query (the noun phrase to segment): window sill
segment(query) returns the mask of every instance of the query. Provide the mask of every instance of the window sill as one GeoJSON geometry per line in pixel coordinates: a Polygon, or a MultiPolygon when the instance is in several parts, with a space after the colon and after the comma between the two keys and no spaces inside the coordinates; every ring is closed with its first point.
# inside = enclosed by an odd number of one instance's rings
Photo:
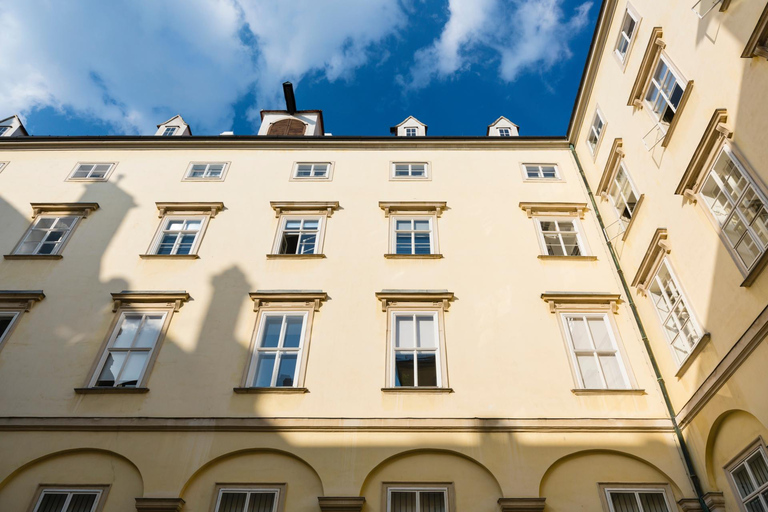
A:
{"type": "Polygon", "coordinates": [[[643,389],[588,389],[581,388],[577,389],[572,389],[571,392],[576,395],[644,395],[648,393],[643,389]]]}
{"type": "Polygon", "coordinates": [[[561,178],[527,178],[522,181],[525,183],[539,183],[543,182],[548,183],[565,183],[565,180],[561,178]]]}
{"type": "Polygon", "coordinates": [[[389,387],[381,388],[382,392],[391,393],[405,392],[406,393],[454,393],[453,389],[448,387],[425,387],[389,387]]]}
{"type": "Polygon", "coordinates": [[[383,255],[387,259],[442,259],[444,255],[440,254],[400,254],[388,253],[383,255]]]}
{"type": "Polygon", "coordinates": [[[148,392],[150,388],[142,387],[89,387],[85,388],[75,388],[74,390],[76,394],[144,394],[148,392]]]}
{"type": "Polygon", "coordinates": [[[189,260],[198,259],[201,257],[196,254],[180,255],[176,254],[176,255],[147,254],[139,254],[140,258],[145,259],[178,259],[189,260]]]}
{"type": "Polygon", "coordinates": [[[63,258],[63,256],[59,254],[36,255],[28,254],[8,254],[3,256],[7,260],[58,260],[63,258]]]}
{"type": "Polygon", "coordinates": [[[598,256],[590,256],[586,255],[576,256],[570,256],[548,255],[538,255],[538,258],[542,260],[563,260],[586,261],[596,261],[598,256]]]}
{"type": "Polygon", "coordinates": [[[237,394],[260,394],[264,393],[291,394],[301,394],[310,392],[307,388],[303,387],[236,387],[232,390],[237,394]]]}
{"type": "Polygon", "coordinates": [[[692,350],[684,360],[683,360],[675,374],[675,375],[679,380],[681,378],[690,366],[692,362],[698,355],[711,337],[710,333],[705,333],[699,340],[695,345],[692,350]]]}
{"type": "Polygon", "coordinates": [[[322,259],[326,258],[325,254],[267,254],[267,259],[318,259],[322,259]]]}

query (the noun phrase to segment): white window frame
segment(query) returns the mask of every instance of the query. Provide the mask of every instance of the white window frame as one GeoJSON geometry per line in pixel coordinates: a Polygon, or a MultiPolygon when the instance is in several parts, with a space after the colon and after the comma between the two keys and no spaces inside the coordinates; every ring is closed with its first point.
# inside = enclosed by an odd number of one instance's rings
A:
{"type": "MultiPolygon", "coordinates": [[[[389,330],[388,365],[389,369],[388,376],[388,388],[403,388],[430,389],[435,388],[446,388],[444,353],[444,346],[442,334],[442,310],[436,309],[406,309],[392,308],[389,312],[389,330]],[[397,386],[396,381],[396,354],[398,350],[396,346],[396,338],[397,334],[396,321],[397,317],[410,317],[414,318],[419,317],[432,317],[436,348],[432,349],[421,349],[417,347],[399,350],[405,352],[434,352],[436,359],[436,386],[418,386],[418,374],[416,370],[417,358],[414,356],[414,386],[397,386]]],[[[417,323],[414,320],[414,342],[417,338],[416,327],[417,323]]]]}
{"type": "Polygon", "coordinates": [[[615,214],[617,221],[621,222],[624,226],[624,231],[626,231],[634,218],[638,207],[641,202],[641,197],[633,181],[622,158],[618,169],[610,183],[606,192],[615,214]],[[618,191],[620,196],[626,207],[630,212],[630,219],[626,223],[622,215],[622,211],[616,203],[612,193],[614,187],[618,188],[618,177],[620,173],[624,173],[630,188],[636,199],[634,209],[630,210],[628,204],[627,200],[620,188],[618,191]]]}
{"type": "Polygon", "coordinates": [[[202,182],[200,181],[220,182],[224,181],[230,164],[229,162],[219,162],[197,161],[190,162],[182,180],[183,181],[202,182]],[[221,165],[222,167],[221,175],[217,177],[212,177],[207,174],[212,165],[221,165]],[[195,177],[191,176],[194,166],[199,166],[201,165],[205,165],[204,173],[203,177],[195,177]]]}
{"type": "Polygon", "coordinates": [[[752,470],[747,461],[757,455],[761,456],[765,464],[768,465],[768,453],[762,437],[759,437],[754,441],[730,462],[723,468],[727,475],[734,496],[739,505],[739,511],[747,512],[746,503],[757,498],[764,508],[768,510],[768,498],[762,495],[768,491],[768,482],[756,487],[754,491],[745,497],[742,496],[735,478],[734,472],[744,466],[753,485],[757,483],[752,470]]]}
{"type": "Polygon", "coordinates": [[[282,510],[282,503],[285,497],[285,485],[234,485],[220,484],[217,488],[216,500],[212,512],[220,512],[220,507],[223,494],[227,492],[232,493],[247,493],[247,497],[244,506],[244,510],[248,510],[249,501],[252,494],[274,494],[275,496],[271,512],[278,512],[282,510]]]}
{"type": "MultiPolygon", "coordinates": [[[[560,257],[564,258],[586,256],[590,256],[591,252],[585,238],[582,224],[578,218],[574,216],[549,216],[539,215],[533,217],[541,253],[541,256],[550,257],[560,257]],[[548,251],[541,223],[542,221],[549,222],[570,222],[573,224],[580,253],[579,255],[550,255],[548,251]]],[[[562,237],[560,237],[561,247],[565,253],[565,250],[562,241],[562,237]]],[[[562,233],[565,231],[560,231],[558,226],[558,232],[562,233]]]]}
{"type": "Polygon", "coordinates": [[[97,512],[103,510],[104,498],[106,492],[106,488],[91,487],[85,486],[81,487],[57,486],[47,486],[39,489],[31,512],[38,512],[43,499],[48,494],[67,494],[67,497],[62,508],[63,512],[67,510],[74,495],[79,494],[96,494],[96,498],[92,507],[88,512],[97,512]]]}
{"type": "MultiPolygon", "coordinates": [[[[417,257],[421,256],[440,255],[437,237],[437,215],[424,215],[390,214],[390,241],[389,254],[392,255],[417,257]],[[404,253],[400,254],[397,253],[397,220],[421,221],[426,220],[430,223],[430,250],[429,254],[404,253]]],[[[413,236],[412,238],[411,248],[414,248],[413,236]]],[[[416,233],[413,229],[412,233],[416,233]]]]}
{"type": "Polygon", "coordinates": [[[333,162],[325,161],[327,162],[317,161],[298,161],[294,163],[291,174],[291,181],[331,181],[334,167],[333,162]],[[312,167],[310,172],[311,176],[298,176],[299,166],[302,165],[311,165],[312,167]],[[315,175],[315,167],[321,165],[327,166],[327,167],[325,176],[319,176],[315,175]]]}
{"type": "Polygon", "coordinates": [[[663,120],[663,115],[657,114],[654,110],[653,105],[648,98],[649,93],[652,87],[658,90],[662,102],[673,110],[673,119],[677,116],[677,112],[682,104],[688,82],[674,64],[665,52],[661,53],[649,75],[648,82],[643,93],[642,99],[642,103],[648,113],[665,135],[668,128],[671,124],[663,120]],[[676,107],[672,105],[671,100],[661,88],[661,84],[656,81],[655,76],[659,68],[662,64],[666,66],[669,72],[680,87],[682,91],[676,107]]]}
{"type": "MultiPolygon", "coordinates": [[[[629,390],[634,389],[634,380],[625,362],[626,359],[616,326],[608,312],[600,311],[564,310],[559,313],[561,327],[565,337],[571,366],[578,389],[583,390],[629,390]],[[572,333],[568,325],[568,318],[580,317],[584,320],[598,318],[604,322],[613,347],[613,351],[600,351],[596,348],[586,351],[580,350],[578,354],[573,341],[572,333]],[[610,355],[616,358],[624,381],[624,387],[608,387],[599,359],[596,364],[603,386],[598,388],[586,388],[578,360],[577,355],[586,355],[592,353],[596,359],[600,356],[610,355]]],[[[590,341],[594,348],[591,332],[587,329],[590,341]]]]}
{"type": "Polygon", "coordinates": [[[175,126],[168,126],[164,127],[163,132],[161,136],[174,136],[179,129],[179,127],[175,126]]]}
{"type": "MultiPolygon", "coordinates": [[[[188,257],[192,258],[196,257],[210,219],[210,215],[206,214],[191,215],[175,214],[165,214],[162,218],[154,237],[147,252],[148,255],[162,257],[188,257]],[[175,253],[167,254],[159,254],[158,252],[168,223],[172,221],[197,221],[201,221],[200,228],[197,232],[196,237],[189,254],[179,254],[175,253]]],[[[178,249],[179,242],[180,238],[178,238],[174,245],[174,250],[178,249]]]]}
{"type": "MultiPolygon", "coordinates": [[[[146,387],[146,382],[153,366],[171,319],[173,308],[145,308],[121,307],[117,312],[105,343],[88,383],[87,387],[94,389],[129,389],[146,387]],[[148,355],[135,385],[131,386],[117,386],[117,374],[115,384],[111,386],[98,386],[97,382],[112,351],[119,352],[144,352],[148,355]],[[126,316],[135,316],[162,315],[161,326],[157,336],[152,347],[148,349],[135,349],[131,347],[127,348],[113,349],[114,342],[121,331],[121,327],[126,316]]],[[[120,368],[121,373],[126,368],[127,359],[120,368]]],[[[135,335],[132,342],[139,337],[135,335]]],[[[142,318],[142,327],[145,322],[142,318]]]]}
{"type": "Polygon", "coordinates": [[[639,512],[648,512],[643,509],[639,496],[643,493],[662,494],[664,499],[666,508],[668,512],[672,512],[678,509],[671,506],[674,501],[670,498],[669,491],[666,485],[640,485],[634,486],[628,485],[627,487],[602,484],[598,487],[602,489],[601,498],[605,500],[603,504],[607,506],[607,512],[616,512],[610,494],[613,493],[634,493],[639,512]]]}
{"type": "Polygon", "coordinates": [[[281,389],[304,388],[309,345],[313,318],[313,309],[306,307],[267,307],[259,310],[252,340],[249,360],[242,388],[255,389],[281,389]],[[270,385],[266,387],[255,387],[254,382],[259,361],[260,353],[277,353],[273,367],[273,373],[270,385]],[[303,320],[301,338],[297,349],[286,349],[280,346],[284,341],[286,320],[286,316],[301,316],[303,320]],[[293,382],[291,386],[277,386],[276,381],[278,374],[280,359],[280,355],[287,352],[296,353],[296,364],[293,382]],[[260,348],[266,322],[268,317],[283,317],[278,347],[264,349],[260,348]]]}
{"type": "Polygon", "coordinates": [[[419,493],[424,492],[434,493],[435,492],[443,492],[444,498],[445,512],[452,512],[452,485],[438,484],[410,484],[406,485],[400,484],[385,484],[386,491],[385,495],[386,505],[385,512],[393,512],[392,505],[392,492],[416,493],[416,497],[415,501],[416,505],[414,512],[421,512],[420,507],[419,493]]]}
{"type": "MultiPolygon", "coordinates": [[[[70,212],[64,213],[45,213],[43,212],[36,216],[32,223],[15,247],[11,254],[16,256],[41,257],[49,256],[53,257],[60,256],[72,236],[73,232],[76,230],[84,216],[83,213],[70,212]],[[61,239],[56,242],[56,247],[55,251],[45,254],[39,254],[38,252],[28,253],[23,253],[19,252],[23,244],[42,219],[52,218],[57,219],[55,225],[59,219],[66,217],[72,217],[75,219],[72,225],[66,232],[61,239]]],[[[47,234],[45,239],[39,242],[35,251],[38,251],[47,238],[47,234]]],[[[56,230],[45,228],[48,232],[56,230]]]]}
{"type": "MultiPolygon", "coordinates": [[[[647,286],[647,293],[659,320],[660,329],[663,331],[674,361],[677,363],[679,369],[685,365],[700,344],[704,336],[703,330],[694,313],[687,295],[681,286],[678,278],[666,256],[661,259],[659,266],[655,270],[647,286]],[[679,358],[675,349],[672,344],[674,340],[669,338],[669,331],[664,327],[667,319],[671,319],[672,313],[678,304],[682,304],[688,312],[689,319],[688,322],[691,323],[698,337],[696,342],[691,346],[685,357],[679,358]],[[672,280],[680,295],[675,304],[669,307],[670,313],[663,319],[661,315],[661,312],[653,300],[651,288],[655,282],[658,285],[657,281],[659,273],[662,268],[666,268],[669,273],[672,280]]],[[[679,322],[675,322],[679,326],[679,322]]]]}
{"type": "MultiPolygon", "coordinates": [[[[319,255],[323,255],[323,248],[327,215],[317,215],[296,213],[294,214],[281,214],[279,221],[277,231],[273,245],[271,255],[288,256],[298,256],[319,255]],[[299,220],[303,222],[309,220],[318,222],[318,227],[314,250],[312,253],[281,253],[280,251],[286,227],[288,221],[294,221],[299,220]]],[[[301,246],[297,243],[297,250],[301,246]]]]}
{"type": "MultiPolygon", "coordinates": [[[[725,143],[714,154],[714,158],[709,162],[706,173],[701,180],[697,194],[709,218],[726,248],[744,277],[748,276],[751,272],[760,266],[768,250],[768,244],[763,248],[749,267],[742,260],[735,247],[726,234],[724,228],[733,217],[737,217],[747,229],[735,245],[739,244],[748,234],[752,237],[753,241],[757,241],[758,247],[761,242],[753,227],[754,221],[750,223],[738,209],[738,205],[744,200],[747,193],[750,189],[754,191],[757,198],[762,202],[764,210],[768,211],[768,198],[765,192],[765,188],[757,181],[740,154],[729,143],[725,143]],[[727,200],[732,209],[721,225],[703,194],[703,190],[713,172],[714,167],[723,154],[731,161],[747,183],[737,201],[733,201],[727,193],[727,200]]],[[[714,178],[716,183],[720,184],[720,178],[714,178]]]]}
{"type": "Polygon", "coordinates": [[[586,141],[587,147],[594,160],[598,152],[607,127],[607,123],[603,114],[599,106],[596,106],[592,121],[589,126],[586,141]],[[593,134],[597,138],[594,147],[590,144],[590,138],[593,134]],[[598,119],[600,120],[602,124],[599,133],[595,127],[598,119]]]}
{"type": "Polygon", "coordinates": [[[103,182],[108,181],[116,166],[116,162],[78,162],[68,176],[66,181],[85,182],[103,182]],[[105,165],[109,166],[102,178],[96,178],[92,177],[91,174],[97,165],[105,165]],[[88,176],[84,177],[76,177],[75,174],[81,167],[88,165],[93,166],[93,168],[89,170],[88,176]]]}
{"type": "Polygon", "coordinates": [[[562,181],[562,177],[558,165],[553,163],[522,163],[521,168],[524,181],[536,182],[545,181],[549,182],[554,181],[562,181]],[[543,177],[543,167],[553,167],[555,172],[555,177],[543,177]],[[534,177],[529,176],[527,167],[536,168],[538,176],[534,177]]]}
{"type": "Polygon", "coordinates": [[[507,127],[499,127],[501,128],[497,128],[498,134],[501,137],[511,137],[511,128],[507,127]]]}
{"type": "Polygon", "coordinates": [[[390,165],[390,180],[394,181],[405,180],[430,180],[431,176],[430,163],[422,161],[399,161],[395,162],[393,161],[390,165]],[[409,165],[408,171],[410,173],[406,176],[396,176],[396,165],[409,165]],[[413,176],[412,174],[414,165],[424,165],[424,176],[413,176]]]}
{"type": "Polygon", "coordinates": [[[407,137],[413,137],[418,136],[418,128],[416,127],[405,127],[404,129],[406,138],[407,137]]]}
{"type": "Polygon", "coordinates": [[[619,26],[619,33],[614,48],[613,54],[620,66],[623,72],[626,68],[628,59],[634,45],[642,18],[631,4],[628,3],[620,25],[619,26]],[[631,18],[635,22],[634,30],[631,36],[627,38],[624,32],[624,25],[627,18],[631,18]],[[619,47],[622,40],[627,40],[627,47],[623,57],[619,49],[619,47]]]}

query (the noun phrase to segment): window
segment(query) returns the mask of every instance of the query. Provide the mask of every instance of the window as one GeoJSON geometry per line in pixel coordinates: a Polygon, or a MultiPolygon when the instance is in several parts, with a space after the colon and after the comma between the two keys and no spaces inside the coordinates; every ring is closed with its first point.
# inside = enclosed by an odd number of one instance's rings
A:
{"type": "Polygon", "coordinates": [[[768,202],[747,172],[745,168],[728,145],[723,145],[702,186],[700,194],[721,231],[722,239],[745,275],[754,267],[768,249],[768,202]]]}
{"type": "Polygon", "coordinates": [[[228,164],[224,162],[210,163],[201,162],[197,163],[192,162],[189,166],[184,178],[185,181],[223,181],[228,167],[228,164]]]}
{"type": "Polygon", "coordinates": [[[678,282],[665,257],[648,287],[648,292],[658,314],[663,329],[666,335],[676,361],[680,366],[684,362],[698,343],[702,336],[701,330],[691,313],[691,310],[678,282]]]}
{"type": "Polygon", "coordinates": [[[662,489],[645,488],[641,489],[606,489],[606,495],[610,512],[669,512],[670,510],[665,491],[662,489]]]}
{"type": "Polygon", "coordinates": [[[498,128],[498,132],[500,137],[511,137],[511,130],[508,128],[498,128]]]}
{"type": "Polygon", "coordinates": [[[433,245],[432,227],[433,219],[428,217],[426,218],[394,218],[394,228],[395,254],[408,254],[412,255],[421,254],[434,254],[433,245]]]}
{"type": "Polygon", "coordinates": [[[617,58],[621,64],[625,65],[629,51],[634,41],[640,19],[636,12],[632,8],[628,6],[623,19],[620,31],[614,52],[617,58]]]}
{"type": "Polygon", "coordinates": [[[417,163],[396,162],[392,164],[392,172],[391,179],[428,179],[428,164],[423,162],[417,163]]]}
{"type": "Polygon", "coordinates": [[[750,449],[745,457],[741,457],[735,464],[731,464],[727,470],[730,475],[732,483],[738,494],[738,498],[742,505],[741,509],[750,512],[763,512],[768,511],[768,459],[762,441],[758,440],[753,446],[758,445],[754,449],[750,449]]]}
{"type": "Polygon", "coordinates": [[[284,486],[244,486],[242,487],[220,487],[218,494],[214,512],[276,512],[278,511],[281,498],[284,493],[284,486]]]}
{"type": "Polygon", "coordinates": [[[622,232],[628,228],[639,202],[639,195],[636,191],[623,162],[622,162],[612,181],[608,190],[608,195],[610,198],[615,212],[619,221],[623,227],[622,232]]]}
{"type": "Polygon", "coordinates": [[[445,486],[426,486],[388,486],[386,495],[387,503],[386,512],[447,512],[450,510],[449,503],[449,487],[445,486]]]}
{"type": "Polygon", "coordinates": [[[0,162],[0,171],[1,173],[3,169],[4,169],[7,164],[7,162],[0,162]]]}
{"type": "Polygon", "coordinates": [[[579,256],[586,255],[577,225],[576,219],[557,219],[537,218],[536,222],[538,226],[540,235],[540,241],[545,255],[554,256],[579,256]]]}
{"type": "Polygon", "coordinates": [[[251,387],[265,388],[270,387],[296,387],[298,380],[297,373],[300,368],[307,321],[307,312],[295,312],[275,313],[269,312],[262,315],[257,337],[257,342],[252,365],[252,374],[248,380],[251,387]]]}
{"type": "Polygon", "coordinates": [[[339,202],[270,202],[279,220],[272,251],[267,257],[272,259],[293,258],[324,258],[323,251],[324,234],[327,220],[339,207],[339,202]]]}
{"type": "Polygon", "coordinates": [[[10,131],[11,127],[9,126],[0,126],[0,136],[4,135],[6,132],[10,131]]]}
{"type": "Polygon", "coordinates": [[[524,164],[525,176],[526,179],[534,180],[545,179],[559,179],[559,176],[557,166],[553,164],[524,164]]]}
{"type": "Polygon", "coordinates": [[[178,128],[176,127],[166,127],[163,132],[162,135],[163,136],[173,136],[176,132],[178,128]]]}
{"type": "Polygon", "coordinates": [[[600,143],[603,132],[604,132],[605,124],[604,118],[599,108],[597,108],[587,136],[587,142],[591,153],[595,155],[598,147],[600,143]]]}
{"type": "Polygon", "coordinates": [[[67,180],[74,181],[106,181],[110,172],[114,168],[114,163],[80,163],[75,168],[67,180]]]}
{"type": "Polygon", "coordinates": [[[571,352],[573,366],[576,371],[579,387],[585,389],[626,389],[630,388],[627,372],[618,349],[614,331],[606,313],[563,313],[562,319],[571,352]]]}
{"type": "Polygon", "coordinates": [[[10,331],[12,327],[16,321],[20,313],[17,311],[4,311],[0,310],[0,346],[2,346],[6,336],[10,331]]]}
{"type": "Polygon", "coordinates": [[[53,216],[45,215],[37,218],[29,229],[20,243],[15,250],[13,254],[24,255],[55,255],[60,253],[64,245],[79,219],[77,216],[53,216]]]}
{"type": "Polygon", "coordinates": [[[192,255],[196,253],[199,243],[199,238],[203,225],[204,219],[201,217],[196,218],[166,217],[152,253],[158,255],[192,255]]]}
{"type": "Polygon", "coordinates": [[[104,493],[104,489],[97,489],[79,488],[75,489],[63,488],[47,488],[42,490],[36,500],[33,512],[94,512],[100,509],[99,504],[104,493]]]}
{"type": "Polygon", "coordinates": [[[43,292],[38,290],[34,291],[0,290],[0,348],[2,348],[5,342],[9,337],[19,320],[21,315],[26,311],[29,311],[34,304],[42,300],[45,296],[43,292]]]}
{"type": "Polygon", "coordinates": [[[279,244],[275,253],[285,255],[320,254],[318,240],[320,233],[322,219],[318,217],[314,218],[301,218],[289,216],[284,216],[281,220],[281,227],[279,239],[279,244]]]}
{"type": "Polygon", "coordinates": [[[413,137],[417,136],[417,128],[413,127],[414,128],[408,127],[406,129],[405,127],[406,136],[409,137],[413,137]]]}
{"type": "Polygon", "coordinates": [[[761,57],[764,59],[768,59],[768,3],[759,18],[756,26],[749,39],[741,56],[743,58],[761,57]]]}
{"type": "Polygon", "coordinates": [[[652,76],[645,98],[646,103],[656,118],[662,123],[669,125],[673,119],[681,102],[685,88],[685,81],[681,79],[669,63],[666,57],[662,55],[659,60],[654,73],[652,76]]]}
{"type": "Polygon", "coordinates": [[[297,162],[294,168],[293,179],[302,180],[326,180],[330,178],[331,163],[327,162],[314,163],[308,162],[297,162]]]}

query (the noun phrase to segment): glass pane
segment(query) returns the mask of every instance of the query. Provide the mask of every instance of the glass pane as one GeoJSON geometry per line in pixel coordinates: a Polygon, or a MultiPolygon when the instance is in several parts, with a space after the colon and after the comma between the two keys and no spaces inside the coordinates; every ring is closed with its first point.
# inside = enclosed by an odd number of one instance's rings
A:
{"type": "Polygon", "coordinates": [[[430,234],[414,234],[414,254],[431,254],[431,238],[430,234]]]}
{"type": "Polygon", "coordinates": [[[304,223],[304,229],[307,230],[317,230],[319,225],[319,220],[314,219],[316,220],[305,220],[304,223]]]}
{"type": "Polygon", "coordinates": [[[143,315],[126,315],[123,320],[112,347],[121,348],[126,348],[130,347],[143,318],[143,315]]]}
{"type": "Polygon", "coordinates": [[[95,386],[113,386],[122,366],[125,361],[126,353],[118,352],[109,354],[99,377],[95,386]]]}
{"type": "Polygon", "coordinates": [[[38,245],[38,242],[33,242],[28,241],[21,244],[16,252],[18,254],[33,254],[38,245]]]}
{"type": "Polygon", "coordinates": [[[556,171],[554,167],[548,166],[544,166],[542,169],[543,177],[546,178],[556,178],[556,171]]]}
{"type": "Polygon", "coordinates": [[[299,243],[299,236],[296,234],[285,233],[282,240],[280,248],[280,254],[297,254],[299,243]]]}
{"type": "Polygon", "coordinates": [[[412,221],[410,220],[396,220],[396,230],[399,231],[410,230],[412,225],[412,221]]]}
{"type": "MultiPolygon", "coordinates": [[[[255,493],[251,493],[247,512],[272,512],[274,507],[275,493],[269,492],[257,492],[255,493]]],[[[220,511],[224,512],[228,511],[220,511]]]]}
{"type": "Polygon", "coordinates": [[[56,244],[54,243],[43,243],[39,248],[37,252],[37,254],[53,254],[56,248],[56,244]]]}
{"type": "Polygon", "coordinates": [[[595,357],[591,355],[587,355],[585,356],[577,356],[577,360],[585,388],[590,389],[599,389],[604,387],[603,383],[600,377],[595,357]]]}
{"type": "Polygon", "coordinates": [[[257,367],[254,378],[253,387],[271,387],[272,376],[276,355],[273,353],[260,353],[257,363],[257,367]]]}
{"type": "Polygon", "coordinates": [[[46,217],[44,218],[40,218],[37,223],[35,227],[41,229],[46,229],[52,227],[54,223],[56,220],[56,218],[46,217]]]}
{"type": "Polygon", "coordinates": [[[94,504],[96,500],[96,494],[90,493],[87,494],[79,493],[73,496],[67,509],[67,512],[91,512],[94,504]]]}
{"type": "Polygon", "coordinates": [[[59,218],[56,224],[56,229],[68,229],[72,227],[76,221],[78,217],[71,216],[59,218]]]}
{"type": "Polygon", "coordinates": [[[396,316],[395,321],[395,347],[400,348],[411,348],[415,347],[414,332],[414,321],[412,316],[396,316]]]}
{"type": "Polygon", "coordinates": [[[575,231],[574,227],[573,222],[569,221],[559,221],[558,223],[560,231],[575,231]]]}
{"type": "Polygon", "coordinates": [[[732,472],[733,477],[740,494],[742,498],[754,492],[755,487],[748,473],[746,468],[742,465],[732,472]]]}
{"type": "Polygon", "coordinates": [[[4,315],[0,316],[0,338],[1,340],[3,336],[8,329],[14,317],[10,316],[9,316],[4,315]]]}
{"type": "Polygon", "coordinates": [[[598,351],[613,351],[614,347],[608,331],[608,327],[604,318],[588,318],[587,322],[594,341],[595,346],[598,351]]]}
{"type": "Polygon", "coordinates": [[[621,370],[618,358],[612,355],[610,356],[600,356],[599,358],[608,389],[625,389],[628,387],[621,370]]]}
{"type": "Polygon", "coordinates": [[[578,243],[578,238],[576,234],[570,234],[566,233],[561,235],[566,255],[572,256],[576,256],[580,255],[580,249],[578,243]]]}
{"type": "Polygon", "coordinates": [[[148,352],[143,351],[141,352],[133,352],[129,355],[122,373],[119,378],[120,380],[115,383],[116,387],[133,387],[137,386],[141,374],[143,370],[149,355],[148,352]]]}
{"type": "Polygon", "coordinates": [[[149,348],[153,347],[159,336],[163,323],[164,316],[160,315],[145,316],[145,322],[138,335],[133,346],[141,348],[149,348]]]}
{"type": "Polygon", "coordinates": [[[561,245],[558,235],[551,235],[545,234],[544,239],[547,249],[549,255],[562,256],[566,255],[561,245]]]}
{"type": "Polygon", "coordinates": [[[437,380],[436,353],[432,352],[427,353],[418,353],[417,358],[418,380],[418,386],[437,386],[437,380]]]}
{"type": "Polygon", "coordinates": [[[551,221],[547,221],[541,220],[540,223],[542,231],[556,231],[556,226],[555,222],[551,221]]]}
{"type": "Polygon", "coordinates": [[[297,362],[298,353],[287,353],[283,352],[281,355],[277,378],[276,382],[276,386],[288,387],[293,386],[297,362]]]}
{"type": "Polygon", "coordinates": [[[430,229],[430,221],[428,220],[415,220],[414,222],[414,226],[415,230],[422,231],[429,231],[430,229]]]}
{"type": "Polygon", "coordinates": [[[242,492],[223,492],[219,503],[219,507],[216,512],[244,512],[246,498],[247,494],[242,492]]]}
{"type": "Polygon", "coordinates": [[[760,501],[760,498],[758,497],[746,503],[745,505],[748,512],[766,512],[766,509],[760,501]]]}
{"type": "Polygon", "coordinates": [[[644,492],[639,494],[643,512],[668,512],[668,508],[667,508],[663,493],[656,492],[654,493],[648,493],[644,492]]]}
{"type": "Polygon", "coordinates": [[[720,225],[722,225],[726,218],[732,210],[732,206],[728,199],[727,193],[721,187],[713,173],[711,173],[706,180],[701,192],[705,202],[720,225]]]}
{"type": "Polygon", "coordinates": [[[264,316],[264,327],[260,347],[277,347],[279,342],[280,334],[283,318],[282,316],[264,316]]]}
{"type": "Polygon", "coordinates": [[[286,330],[283,345],[284,347],[293,348],[299,348],[301,341],[301,335],[304,316],[286,316],[286,330]]]}
{"type": "Polygon", "coordinates": [[[397,352],[395,355],[395,386],[414,386],[414,353],[409,353],[397,352]]]}
{"type": "Polygon", "coordinates": [[[36,512],[62,512],[65,502],[67,498],[67,494],[63,493],[45,493],[42,498],[36,512]]]}
{"type": "Polygon", "coordinates": [[[753,222],[751,226],[758,238],[761,242],[763,247],[768,247],[768,210],[764,207],[759,213],[756,218],[753,222]]]}
{"type": "Polygon", "coordinates": [[[747,268],[751,267],[760,254],[762,249],[760,248],[750,233],[747,233],[741,241],[736,247],[736,251],[747,268]]]}
{"type": "Polygon", "coordinates": [[[757,483],[758,486],[761,486],[768,482],[768,468],[761,452],[757,452],[756,454],[749,458],[747,462],[757,483]]]}
{"type": "Polygon", "coordinates": [[[636,498],[634,493],[626,492],[611,492],[610,495],[612,504],[615,512],[641,512],[638,507],[636,498]]]}
{"type": "Polygon", "coordinates": [[[185,229],[189,231],[199,231],[200,227],[201,227],[202,221],[200,220],[190,220],[186,221],[186,227],[185,229]]]}
{"type": "Polygon", "coordinates": [[[442,492],[423,492],[419,492],[420,512],[445,512],[445,494],[442,492]]]}
{"type": "Polygon", "coordinates": [[[301,220],[287,220],[285,225],[285,229],[288,230],[296,230],[300,229],[301,225],[301,220]]]}
{"type": "Polygon", "coordinates": [[[434,317],[430,316],[420,316],[416,318],[417,325],[418,347],[435,348],[437,347],[435,332],[434,317]]]}
{"type": "Polygon", "coordinates": [[[723,230],[726,236],[733,246],[736,246],[746,230],[746,227],[738,215],[733,215],[724,227],[723,230]]]}
{"type": "Polygon", "coordinates": [[[409,232],[408,234],[397,234],[396,239],[396,254],[412,254],[413,252],[411,236],[409,232]]]}
{"type": "Polygon", "coordinates": [[[592,346],[588,337],[585,324],[582,318],[578,317],[568,317],[567,322],[568,328],[571,334],[571,337],[574,347],[577,351],[584,350],[592,350],[592,346]]]}
{"type": "Polygon", "coordinates": [[[416,492],[391,492],[390,499],[391,510],[388,512],[416,512],[416,492]]]}
{"type": "Polygon", "coordinates": [[[167,224],[166,230],[171,231],[178,231],[182,230],[184,225],[184,221],[182,220],[169,220],[167,224]]]}

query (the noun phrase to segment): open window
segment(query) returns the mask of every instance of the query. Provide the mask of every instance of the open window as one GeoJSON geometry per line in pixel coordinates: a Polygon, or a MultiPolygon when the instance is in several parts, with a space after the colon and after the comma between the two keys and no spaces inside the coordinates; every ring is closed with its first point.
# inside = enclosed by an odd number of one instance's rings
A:
{"type": "Polygon", "coordinates": [[[22,315],[30,310],[34,304],[46,298],[43,292],[39,290],[28,291],[22,290],[0,290],[0,349],[2,349],[6,342],[10,337],[22,315]]]}
{"type": "Polygon", "coordinates": [[[611,241],[618,239],[626,240],[630,229],[636,219],[637,213],[644,199],[644,195],[640,194],[631,177],[624,159],[623,143],[622,139],[616,138],[613,144],[604,170],[597,188],[596,192],[604,201],[609,201],[616,219],[605,227],[605,233],[611,241]]]}
{"type": "Polygon", "coordinates": [[[271,206],[275,210],[278,221],[278,225],[271,253],[267,256],[271,259],[310,258],[324,258],[323,247],[326,227],[328,218],[339,208],[339,202],[270,202],[271,206]]]}
{"type": "Polygon", "coordinates": [[[100,207],[97,203],[32,203],[33,215],[33,222],[16,246],[10,255],[4,255],[5,259],[60,259],[64,248],[68,242],[79,223],[100,207]]]}

